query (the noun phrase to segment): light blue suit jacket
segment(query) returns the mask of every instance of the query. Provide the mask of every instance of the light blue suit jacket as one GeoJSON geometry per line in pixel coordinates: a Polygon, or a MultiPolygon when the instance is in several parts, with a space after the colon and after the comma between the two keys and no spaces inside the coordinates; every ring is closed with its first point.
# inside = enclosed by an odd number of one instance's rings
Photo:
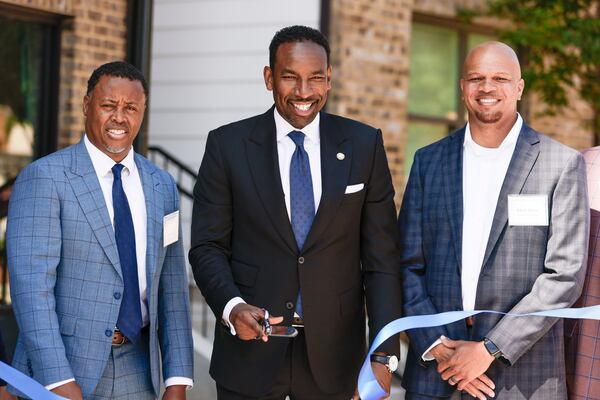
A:
{"type": "MultiPolygon", "coordinates": [[[[114,232],[99,182],[83,140],[77,144],[37,160],[23,170],[14,185],[9,207],[7,234],[7,245],[12,301],[20,331],[13,362],[15,367],[45,385],[75,377],[86,398],[93,392],[105,368],[111,349],[112,332],[117,321],[123,288],[123,281],[114,232]]],[[[162,353],[163,377],[193,377],[193,354],[187,277],[181,240],[163,247],[163,217],[179,208],[177,188],[171,176],[140,155],[135,154],[135,161],[140,173],[147,211],[147,241],[146,266],[150,330],[150,354],[153,387],[158,396],[160,385],[159,358],[162,353]]]]}

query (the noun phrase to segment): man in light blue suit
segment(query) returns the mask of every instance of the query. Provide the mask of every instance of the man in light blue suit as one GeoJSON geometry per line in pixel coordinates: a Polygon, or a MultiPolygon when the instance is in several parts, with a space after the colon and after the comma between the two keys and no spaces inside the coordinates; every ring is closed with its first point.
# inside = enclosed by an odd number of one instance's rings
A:
{"type": "Polygon", "coordinates": [[[163,399],[184,399],[186,388],[193,384],[193,354],[187,278],[179,226],[177,189],[172,177],[135,152],[132,145],[143,119],[147,97],[147,84],[141,72],[126,62],[104,64],[92,73],[83,105],[86,134],[79,143],[35,161],[21,172],[14,186],[9,208],[7,235],[8,260],[14,309],[20,331],[13,362],[14,366],[58,394],[73,399],[148,399],[158,397],[160,386],[160,356],[166,389],[163,399]]]}

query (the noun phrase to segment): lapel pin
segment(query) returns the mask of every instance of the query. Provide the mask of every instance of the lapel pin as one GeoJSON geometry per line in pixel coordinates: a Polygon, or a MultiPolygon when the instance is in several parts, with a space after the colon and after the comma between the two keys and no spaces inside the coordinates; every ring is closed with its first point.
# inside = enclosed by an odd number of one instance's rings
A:
{"type": "Polygon", "coordinates": [[[341,161],[342,160],[346,159],[345,158],[345,157],[344,153],[340,153],[342,152],[338,153],[337,152],[336,158],[341,161]]]}

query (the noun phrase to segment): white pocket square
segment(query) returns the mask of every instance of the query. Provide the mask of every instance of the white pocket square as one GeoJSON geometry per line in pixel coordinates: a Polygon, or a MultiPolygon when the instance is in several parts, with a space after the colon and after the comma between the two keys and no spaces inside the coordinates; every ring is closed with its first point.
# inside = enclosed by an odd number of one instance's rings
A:
{"type": "Polygon", "coordinates": [[[360,184],[349,185],[346,187],[345,194],[350,194],[355,193],[361,191],[364,187],[364,183],[358,183],[360,184]]]}

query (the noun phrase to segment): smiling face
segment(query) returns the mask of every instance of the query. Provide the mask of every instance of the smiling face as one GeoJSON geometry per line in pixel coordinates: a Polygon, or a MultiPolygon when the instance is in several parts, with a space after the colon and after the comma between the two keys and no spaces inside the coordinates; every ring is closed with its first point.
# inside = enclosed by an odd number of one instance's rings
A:
{"type": "Polygon", "coordinates": [[[501,126],[512,126],[516,118],[517,108],[517,101],[521,99],[525,82],[521,78],[519,62],[514,51],[504,44],[496,42],[488,42],[473,49],[465,61],[463,69],[463,77],[460,82],[464,100],[469,116],[469,123],[474,125],[491,124],[497,124],[501,126]]]}
{"type": "Polygon", "coordinates": [[[327,99],[327,94],[331,87],[331,67],[327,65],[327,56],[324,48],[311,41],[282,43],[277,49],[274,68],[264,67],[264,74],[265,83],[268,90],[272,91],[276,108],[281,116],[293,126],[298,129],[302,129],[312,121],[325,104],[327,99]]]}
{"type": "Polygon", "coordinates": [[[99,149],[110,157],[116,162],[122,161],[128,153],[139,130],[144,117],[145,105],[146,100],[143,87],[141,82],[124,78],[102,75],[98,81],[92,92],[84,97],[83,104],[83,111],[86,118],[85,123],[86,133],[90,141],[99,149]]]}

